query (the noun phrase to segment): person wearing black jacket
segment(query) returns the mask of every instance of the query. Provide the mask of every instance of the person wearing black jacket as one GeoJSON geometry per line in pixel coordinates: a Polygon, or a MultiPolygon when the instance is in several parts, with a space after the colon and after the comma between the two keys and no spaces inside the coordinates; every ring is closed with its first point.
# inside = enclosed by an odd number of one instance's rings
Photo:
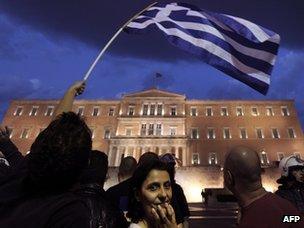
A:
{"type": "Polygon", "coordinates": [[[9,174],[0,179],[0,228],[19,228],[33,227],[38,228],[42,227],[49,228],[69,227],[74,228],[89,228],[89,211],[85,203],[77,196],[69,190],[77,181],[82,170],[87,166],[92,143],[90,130],[82,119],[74,113],[70,112],[74,97],[83,91],[84,87],[83,82],[76,82],[67,91],[57,108],[56,115],[53,120],[46,129],[39,134],[32,145],[29,154],[25,157],[19,152],[17,147],[10,141],[7,130],[1,130],[0,141],[0,149],[10,164],[9,174]]]}
{"type": "Polygon", "coordinates": [[[85,169],[80,178],[79,184],[75,187],[74,191],[76,195],[80,196],[87,205],[90,211],[90,228],[121,228],[128,227],[128,223],[122,213],[114,208],[111,201],[107,198],[105,192],[103,188],[107,173],[108,169],[108,158],[106,154],[100,151],[96,150],[92,150],[90,156],[89,162],[89,166],[85,169]]]}

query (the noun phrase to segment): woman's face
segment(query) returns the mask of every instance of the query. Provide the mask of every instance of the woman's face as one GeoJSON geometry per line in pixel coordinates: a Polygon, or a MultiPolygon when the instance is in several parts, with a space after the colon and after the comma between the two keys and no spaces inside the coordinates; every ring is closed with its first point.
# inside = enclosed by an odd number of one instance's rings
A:
{"type": "Polygon", "coordinates": [[[165,207],[165,203],[170,203],[170,201],[172,197],[172,192],[170,178],[168,172],[163,170],[158,170],[152,169],[149,173],[147,177],[143,183],[141,188],[139,194],[138,194],[140,202],[142,203],[145,214],[145,215],[149,220],[153,220],[152,209],[152,208],[156,209],[159,204],[161,207],[165,207]]]}

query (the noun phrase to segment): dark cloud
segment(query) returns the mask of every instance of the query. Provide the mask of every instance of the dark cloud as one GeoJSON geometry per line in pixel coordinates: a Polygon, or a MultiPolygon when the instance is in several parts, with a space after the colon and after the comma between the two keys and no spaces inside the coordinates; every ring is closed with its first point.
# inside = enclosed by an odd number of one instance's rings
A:
{"type": "MultiPolygon", "coordinates": [[[[132,0],[132,2],[123,0],[108,1],[92,0],[88,1],[82,0],[73,1],[69,0],[22,0],[16,1],[6,0],[2,0],[0,7],[1,13],[5,14],[20,24],[26,25],[42,32],[48,36],[53,38],[57,42],[68,37],[80,40],[94,47],[99,48],[103,46],[121,25],[133,15],[148,5],[152,1],[142,0],[132,0]]],[[[284,1],[270,0],[264,1],[258,0],[254,1],[234,0],[227,1],[217,0],[208,0],[204,1],[194,0],[188,0],[187,3],[192,3],[202,8],[245,18],[278,32],[282,37],[282,44],[285,46],[294,47],[303,46],[304,34],[304,0],[284,1]]],[[[144,57],[169,59],[186,57],[182,51],[169,46],[160,33],[140,36],[132,36],[121,33],[119,41],[114,42],[110,50],[121,55],[131,55],[144,57]]]]}

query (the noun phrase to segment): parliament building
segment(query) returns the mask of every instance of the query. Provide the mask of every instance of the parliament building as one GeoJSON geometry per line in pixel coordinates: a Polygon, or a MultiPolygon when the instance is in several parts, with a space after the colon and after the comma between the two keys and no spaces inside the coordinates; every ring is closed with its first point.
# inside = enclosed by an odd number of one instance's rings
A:
{"type": "MultiPolygon", "coordinates": [[[[189,100],[183,95],[157,89],[151,89],[143,91],[124,95],[120,100],[75,100],[73,110],[85,119],[92,132],[93,148],[108,153],[110,166],[118,166],[123,156],[132,156],[138,159],[144,152],[151,151],[160,155],[166,153],[174,153],[179,162],[179,166],[215,166],[222,167],[225,155],[234,145],[246,145],[252,147],[259,153],[262,165],[265,167],[274,165],[282,158],[293,154],[300,157],[304,157],[304,138],[293,100],[189,100]]],[[[28,153],[31,145],[37,136],[50,122],[59,100],[12,100],[1,124],[8,126],[10,130],[10,136],[23,154],[28,153]]]]}

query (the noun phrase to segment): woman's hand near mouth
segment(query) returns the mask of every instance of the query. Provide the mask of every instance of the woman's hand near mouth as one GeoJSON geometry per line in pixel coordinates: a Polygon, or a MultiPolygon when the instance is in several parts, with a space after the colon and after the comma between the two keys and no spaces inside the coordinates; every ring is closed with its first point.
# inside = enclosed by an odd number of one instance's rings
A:
{"type": "Polygon", "coordinates": [[[158,205],[156,209],[153,206],[152,211],[152,213],[154,217],[154,218],[161,228],[178,228],[178,225],[176,224],[175,215],[174,211],[171,205],[167,203],[165,203],[161,205],[158,205]]]}

